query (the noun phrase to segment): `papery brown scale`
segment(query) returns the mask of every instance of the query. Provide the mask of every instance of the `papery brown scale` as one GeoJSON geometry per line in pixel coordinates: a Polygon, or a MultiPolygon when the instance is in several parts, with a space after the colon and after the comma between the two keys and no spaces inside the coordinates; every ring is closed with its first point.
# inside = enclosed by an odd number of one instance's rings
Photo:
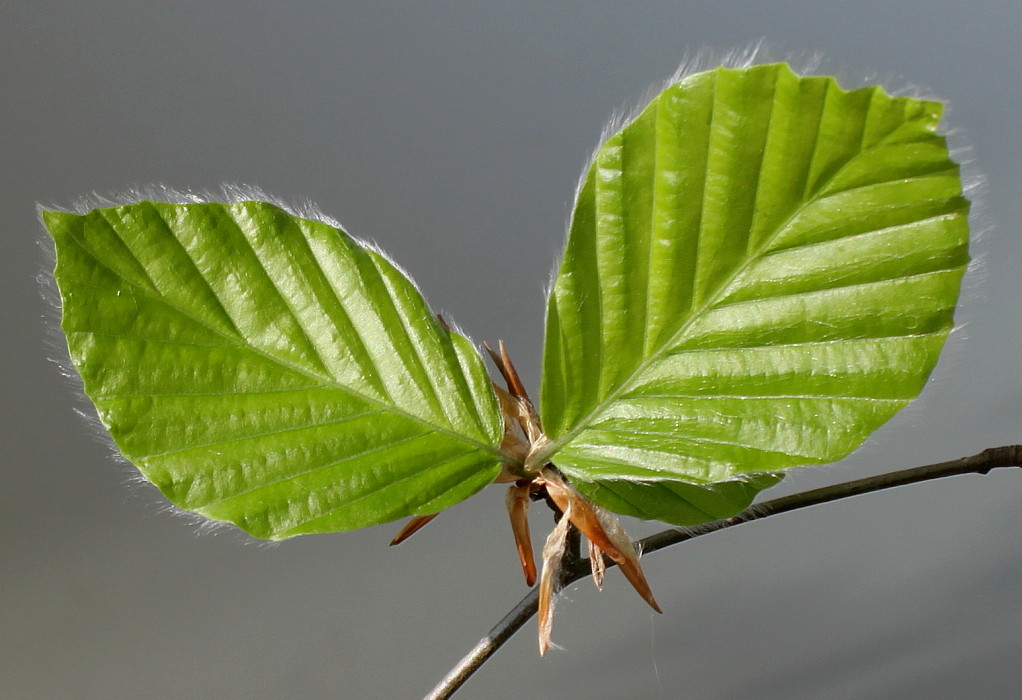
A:
{"type": "Polygon", "coordinates": [[[560,577],[562,560],[567,546],[567,537],[570,521],[571,510],[570,506],[548,537],[543,548],[543,564],[538,593],[538,631],[540,655],[544,655],[549,648],[552,630],[553,616],[553,599],[556,585],[560,577]]]}
{"type": "Polygon", "coordinates": [[[606,567],[606,563],[600,550],[591,540],[587,540],[588,552],[593,580],[597,588],[602,591],[603,583],[606,567]]]}
{"type": "Polygon", "coordinates": [[[565,513],[571,512],[570,521],[596,546],[615,562],[636,591],[656,612],[662,613],[642,570],[639,559],[630,540],[621,527],[619,519],[612,513],[590,503],[554,470],[546,467],[542,473],[548,492],[556,505],[565,513]]]}
{"type": "Polygon", "coordinates": [[[570,504],[572,506],[570,518],[572,523],[578,528],[580,532],[616,562],[622,555],[615,545],[606,534],[598,517],[590,504],[553,470],[546,468],[542,473],[550,497],[563,513],[568,513],[570,504]]]}
{"type": "Polygon", "coordinates": [[[506,501],[517,551],[520,560],[527,585],[531,587],[536,581],[537,572],[533,552],[527,514],[531,501],[530,495],[531,483],[527,481],[519,481],[509,487],[506,497],[506,501]]]}
{"type": "Polygon", "coordinates": [[[390,542],[390,546],[395,546],[403,542],[421,529],[440,513],[436,513],[428,515],[413,517],[390,542]]]}

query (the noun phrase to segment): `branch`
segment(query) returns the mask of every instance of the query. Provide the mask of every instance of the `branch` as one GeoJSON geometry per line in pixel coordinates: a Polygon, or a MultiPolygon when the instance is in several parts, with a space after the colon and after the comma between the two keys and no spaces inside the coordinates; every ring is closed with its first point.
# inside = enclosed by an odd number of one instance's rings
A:
{"type": "MultiPolygon", "coordinates": [[[[637,543],[642,553],[647,554],[704,535],[745,523],[807,507],[904,485],[969,473],[987,474],[995,468],[1022,467],[1022,444],[987,449],[978,454],[959,459],[860,479],[774,499],[752,507],[732,517],[687,528],[672,528],[642,539],[637,543]]],[[[512,636],[537,612],[538,592],[534,588],[454,667],[426,698],[426,700],[443,700],[450,697],[512,636]]],[[[565,571],[562,585],[566,586],[586,576],[590,570],[588,559],[580,559],[565,571]]],[[[614,563],[608,561],[607,566],[612,567],[614,563]]]]}

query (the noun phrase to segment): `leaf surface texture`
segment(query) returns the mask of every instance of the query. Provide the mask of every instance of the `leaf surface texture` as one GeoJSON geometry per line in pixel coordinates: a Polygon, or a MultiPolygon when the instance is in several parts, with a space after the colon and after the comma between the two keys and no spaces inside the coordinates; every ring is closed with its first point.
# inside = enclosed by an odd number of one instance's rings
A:
{"type": "Polygon", "coordinates": [[[43,212],[44,221],[57,245],[56,273],[70,355],[101,418],[124,455],[177,506],[213,519],[232,522],[254,536],[270,539],[363,527],[409,515],[433,513],[469,496],[491,481],[499,471],[502,420],[482,360],[469,341],[439,323],[409,279],[381,255],[328,224],[296,217],[263,202],[180,204],[141,202],[86,213],[43,212]]]}
{"type": "Polygon", "coordinates": [[[949,330],[968,256],[968,202],[963,196],[959,173],[938,130],[940,103],[890,96],[877,87],[843,91],[831,77],[798,77],[784,64],[698,73],[665,90],[637,117],[602,145],[579,189],[564,257],[549,298],[541,405],[544,429],[552,441],[545,454],[585,493],[608,508],[684,524],[699,522],[698,510],[718,518],[745,507],[757,490],[777,480],[763,473],[840,459],[917,396],[934,366],[949,330]],[[664,484],[672,480],[687,485],[673,490],[664,484]]]}

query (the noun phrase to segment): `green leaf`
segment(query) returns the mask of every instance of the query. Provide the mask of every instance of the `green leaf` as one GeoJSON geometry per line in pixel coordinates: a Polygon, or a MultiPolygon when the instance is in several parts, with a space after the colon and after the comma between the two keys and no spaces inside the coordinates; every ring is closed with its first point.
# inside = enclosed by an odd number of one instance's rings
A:
{"type": "Polygon", "coordinates": [[[660,520],[683,526],[698,524],[729,517],[747,508],[759,492],[780,482],[781,476],[773,473],[746,474],[740,478],[714,483],[692,483],[681,480],[660,481],[644,480],[614,480],[606,479],[590,482],[583,481],[575,482],[587,498],[616,513],[639,518],[660,520]]]}
{"type": "Polygon", "coordinates": [[[177,506],[213,519],[232,522],[256,537],[274,539],[362,527],[409,515],[434,513],[479,491],[498,474],[503,424],[481,357],[465,338],[442,327],[411,282],[379,253],[360,245],[333,226],[292,216],[273,205],[257,202],[183,205],[143,202],[77,214],[47,211],[42,216],[56,243],[56,270],[70,355],[101,418],[124,455],[177,506]]]}
{"type": "Polygon", "coordinates": [[[668,88],[598,151],[577,198],[563,262],[549,298],[541,403],[544,428],[552,442],[543,455],[568,474],[579,489],[605,506],[674,522],[691,523],[695,499],[677,495],[673,480],[694,486],[746,481],[729,494],[714,486],[711,492],[725,502],[711,516],[743,508],[750,494],[771,480],[748,481],[747,475],[833,461],[846,455],[920,392],[946,339],[968,258],[968,204],[944,139],[936,134],[941,104],[889,95],[877,87],[845,92],[829,77],[798,77],[785,64],[702,72],[668,88]]]}

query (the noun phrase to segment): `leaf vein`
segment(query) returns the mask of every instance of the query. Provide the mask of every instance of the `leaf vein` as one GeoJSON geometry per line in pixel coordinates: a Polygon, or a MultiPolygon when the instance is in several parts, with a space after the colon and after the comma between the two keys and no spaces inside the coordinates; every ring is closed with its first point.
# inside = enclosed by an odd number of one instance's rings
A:
{"type": "MultiPolygon", "coordinates": [[[[717,300],[722,297],[730,285],[749,267],[755,262],[777,236],[819,196],[806,197],[771,234],[764,237],[761,243],[748,259],[717,285],[716,291],[697,309],[691,312],[675,332],[658,348],[653,351],[637,366],[633,372],[571,428],[550,443],[540,456],[548,458],[569,443],[593,421],[595,417],[606,411],[620,396],[626,393],[651,364],[669,352],[670,348],[678,345],[695,322],[716,306],[717,300]]],[[[815,188],[815,192],[821,192],[863,156],[864,152],[860,150],[848,158],[815,188]]],[[[870,148],[875,148],[887,142],[893,135],[889,131],[870,148]]],[[[705,178],[710,164],[707,158],[707,170],[704,174],[703,192],[705,201],[705,178]]],[[[714,109],[717,103],[717,91],[713,90],[714,109]]],[[[817,144],[819,144],[819,126],[817,126],[817,144]]],[[[711,109],[711,130],[712,134],[713,113],[711,109]]],[[[702,222],[698,228],[702,238],[702,222]]],[[[697,243],[696,265],[699,260],[697,243]]]]}
{"type": "Polygon", "coordinates": [[[361,459],[374,454],[383,453],[387,451],[425,437],[429,437],[429,433],[423,433],[405,438],[365,450],[357,454],[349,455],[333,462],[290,474],[286,476],[257,484],[247,489],[221,497],[198,505],[202,508],[208,509],[212,506],[219,505],[229,500],[235,499],[291,481],[322,471],[334,468],[346,463],[361,459]]]}
{"type": "Polygon", "coordinates": [[[186,447],[157,453],[153,453],[138,457],[141,461],[177,455],[191,451],[232,444],[236,444],[271,436],[310,430],[321,427],[334,426],[369,416],[382,414],[379,410],[344,416],[336,420],[321,421],[309,424],[297,426],[291,426],[277,430],[269,430],[233,438],[219,440],[207,443],[190,445],[186,447]]]}
{"type": "MultiPolygon", "coordinates": [[[[333,377],[320,375],[270,354],[253,344],[245,335],[238,331],[238,337],[234,338],[226,334],[220,329],[210,325],[172,302],[164,296],[157,296],[122,276],[106,262],[85,246],[84,242],[73,234],[69,234],[69,238],[98,265],[108,271],[125,284],[137,290],[140,297],[152,300],[174,310],[203,327],[228,340],[232,340],[235,347],[244,346],[273,363],[296,374],[308,377],[318,382],[315,388],[324,387],[335,388],[367,403],[381,407],[384,411],[396,414],[461,442],[467,443],[482,451],[492,455],[498,460],[514,463],[514,459],[504,454],[498,447],[454,431],[447,427],[430,422],[401,408],[395,404],[388,404],[373,397],[366,396],[348,386],[340,384],[333,377]]],[[[224,306],[216,294],[210,287],[211,294],[222,307],[224,306]]],[[[237,326],[227,313],[228,317],[236,331],[237,326]]],[[[145,266],[140,262],[136,255],[135,259],[144,270],[145,266]]],[[[175,236],[171,235],[179,245],[183,245],[175,236]]],[[[161,220],[167,225],[162,215],[157,212],[161,220]]],[[[113,229],[112,225],[104,218],[104,222],[113,229]]],[[[199,276],[206,282],[200,271],[199,276]]],[[[115,235],[120,236],[114,229],[115,235]]],[[[159,291],[155,284],[154,289],[159,291]]]]}

